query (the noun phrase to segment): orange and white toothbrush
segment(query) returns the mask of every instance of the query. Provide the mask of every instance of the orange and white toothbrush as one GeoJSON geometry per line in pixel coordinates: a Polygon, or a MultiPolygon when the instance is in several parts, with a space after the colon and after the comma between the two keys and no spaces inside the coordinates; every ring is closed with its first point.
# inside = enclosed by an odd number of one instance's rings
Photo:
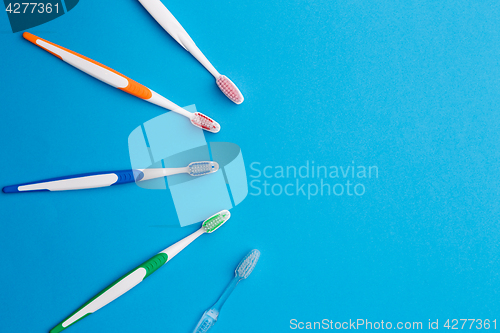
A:
{"type": "Polygon", "coordinates": [[[203,54],[182,26],[160,0],[138,0],[150,14],[181,46],[195,57],[214,77],[217,85],[224,94],[232,101],[237,104],[241,104],[244,100],[243,95],[234,83],[230,79],[225,76],[220,74],[203,54]]]}
{"type": "Polygon", "coordinates": [[[220,125],[215,121],[203,114],[198,112],[192,113],[182,108],[169,100],[143,85],[104,65],[84,56],[65,48],[38,37],[28,32],[24,32],[23,37],[38,46],[71,65],[92,76],[114,87],[166,109],[173,111],[190,119],[191,123],[196,126],[205,130],[215,133],[220,132],[220,125]]]}

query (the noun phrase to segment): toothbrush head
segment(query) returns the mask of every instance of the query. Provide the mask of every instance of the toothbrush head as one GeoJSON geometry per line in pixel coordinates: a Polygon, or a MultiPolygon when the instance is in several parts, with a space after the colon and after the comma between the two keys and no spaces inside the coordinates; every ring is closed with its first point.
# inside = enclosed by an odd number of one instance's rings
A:
{"type": "Polygon", "coordinates": [[[199,176],[206,175],[212,173],[213,173],[219,170],[219,165],[217,162],[209,161],[203,161],[199,162],[193,162],[188,165],[189,170],[189,174],[192,176],[199,176]]]}
{"type": "Polygon", "coordinates": [[[260,251],[256,249],[254,249],[245,256],[242,260],[237,267],[235,271],[235,275],[241,279],[246,279],[251,273],[256,265],[258,260],[260,256],[260,251]]]}
{"type": "Polygon", "coordinates": [[[223,210],[208,218],[208,219],[203,222],[202,227],[206,233],[211,233],[218,229],[221,226],[230,218],[230,212],[227,210],[223,210]]]}
{"type": "Polygon", "coordinates": [[[201,113],[197,112],[196,111],[191,119],[192,124],[200,128],[211,132],[216,133],[220,131],[220,125],[209,117],[201,113]]]}
{"type": "Polygon", "coordinates": [[[221,91],[232,101],[237,104],[241,104],[244,100],[244,98],[242,94],[236,86],[230,79],[223,75],[220,75],[216,80],[216,82],[221,91]]]}

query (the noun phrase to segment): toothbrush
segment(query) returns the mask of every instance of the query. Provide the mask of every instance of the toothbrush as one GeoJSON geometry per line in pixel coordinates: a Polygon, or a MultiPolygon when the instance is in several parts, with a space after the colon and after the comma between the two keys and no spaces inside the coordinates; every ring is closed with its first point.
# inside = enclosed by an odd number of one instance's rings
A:
{"type": "Polygon", "coordinates": [[[58,333],[88,315],[96,311],[114,300],[128,291],[141,282],[159,268],[169,261],[192,242],[204,233],[212,233],[225,223],[230,218],[230,214],[228,210],[223,210],[205,220],[199,230],[179,241],[156,255],[122,277],[110,285],[78,309],[52,329],[49,333],[58,333]]]}
{"type": "Polygon", "coordinates": [[[224,94],[232,101],[237,104],[241,104],[244,100],[244,97],[234,83],[227,77],[219,73],[204,55],[181,25],[171,13],[163,4],[160,0],[138,0],[150,14],[181,46],[195,57],[214,77],[217,85],[224,94]]]}
{"type": "Polygon", "coordinates": [[[216,322],[222,307],[227,299],[240,281],[247,278],[253,270],[260,256],[260,252],[258,250],[254,249],[244,257],[237,267],[235,271],[235,276],[219,299],[210,309],[205,312],[200,320],[197,325],[193,333],[204,333],[208,331],[216,322]]]}
{"type": "Polygon", "coordinates": [[[92,76],[114,87],[159,106],[172,111],[189,118],[192,124],[198,127],[211,132],[216,133],[220,131],[220,125],[209,117],[199,112],[192,113],[180,107],[174,103],[143,85],[98,62],[65,48],[38,37],[25,31],[22,36],[29,41],[45,50],[71,65],[92,76]]]}
{"type": "Polygon", "coordinates": [[[192,176],[201,176],[213,173],[219,170],[219,163],[210,161],[202,161],[200,162],[192,162],[187,167],[179,168],[156,168],[146,169],[126,170],[110,172],[100,172],[83,174],[49,179],[37,182],[7,186],[3,188],[3,193],[15,193],[31,191],[57,191],[72,190],[96,188],[139,181],[143,181],[173,175],[183,173],[187,173],[192,176]]]}

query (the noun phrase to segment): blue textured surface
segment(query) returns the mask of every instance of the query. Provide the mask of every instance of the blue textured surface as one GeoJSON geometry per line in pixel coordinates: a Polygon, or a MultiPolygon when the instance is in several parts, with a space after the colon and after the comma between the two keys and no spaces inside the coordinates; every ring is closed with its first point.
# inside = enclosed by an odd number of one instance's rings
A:
{"type": "MultiPolygon", "coordinates": [[[[241,147],[249,176],[258,174],[249,166],[300,166],[306,163],[329,166],[378,165],[379,178],[365,180],[366,192],[363,196],[323,196],[251,195],[257,191],[250,186],[248,198],[232,211],[232,219],[215,233],[201,237],[139,287],[70,328],[71,332],[191,332],[202,314],[219,297],[240,258],[254,247],[263,253],[257,267],[228,300],[213,332],[288,332],[290,318],[304,321],[364,319],[375,321],[422,321],[451,318],[491,318],[499,314],[498,291],[500,266],[498,189],[500,108],[500,9],[495,1],[276,1],[169,1],[169,8],[220,72],[232,79],[246,96],[243,105],[234,105],[219,91],[212,77],[157,25],[137,1],[114,2],[86,0],[61,17],[30,32],[110,66],[181,105],[196,104],[197,109],[219,121],[223,129],[217,134],[206,134],[207,141],[234,142],[241,147]]],[[[161,227],[174,210],[164,195],[132,185],[96,190],[0,196],[1,222],[0,326],[3,331],[45,332],[115,279],[195,229],[161,227]]],[[[0,14],[1,68],[0,186],[96,170],[116,170],[130,168],[126,137],[139,125],[160,114],[163,110],[95,80],[11,32],[6,14],[0,14]]],[[[297,181],[273,178],[267,182],[284,184],[297,181]]]]}

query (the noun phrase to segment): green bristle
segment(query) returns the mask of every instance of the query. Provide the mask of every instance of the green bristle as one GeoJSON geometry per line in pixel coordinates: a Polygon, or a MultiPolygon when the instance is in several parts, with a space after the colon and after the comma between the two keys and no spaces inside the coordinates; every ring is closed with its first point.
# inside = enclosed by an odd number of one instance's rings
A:
{"type": "Polygon", "coordinates": [[[211,233],[217,229],[228,220],[229,216],[229,212],[228,211],[224,211],[208,219],[203,223],[203,227],[207,233],[211,233]]]}

